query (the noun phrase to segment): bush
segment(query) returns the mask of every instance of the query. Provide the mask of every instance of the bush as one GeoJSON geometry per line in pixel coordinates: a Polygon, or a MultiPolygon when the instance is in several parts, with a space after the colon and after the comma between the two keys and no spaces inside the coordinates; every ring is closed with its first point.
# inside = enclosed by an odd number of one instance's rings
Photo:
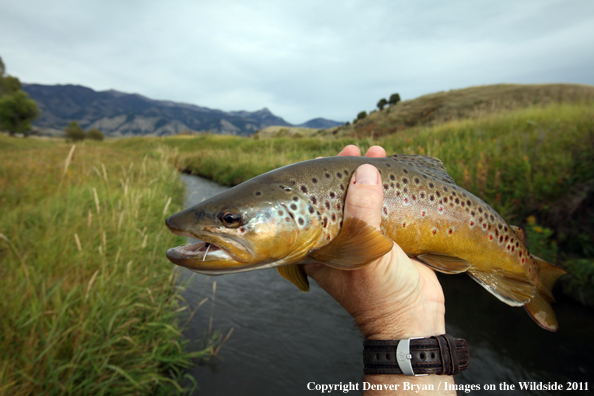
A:
{"type": "Polygon", "coordinates": [[[84,131],[79,125],[77,121],[72,121],[65,129],[65,136],[69,139],[73,140],[74,141],[80,141],[85,139],[86,135],[84,131]]]}
{"type": "Polygon", "coordinates": [[[86,137],[89,139],[93,140],[102,141],[104,140],[104,136],[102,132],[100,130],[96,129],[91,129],[87,131],[86,137]]]}

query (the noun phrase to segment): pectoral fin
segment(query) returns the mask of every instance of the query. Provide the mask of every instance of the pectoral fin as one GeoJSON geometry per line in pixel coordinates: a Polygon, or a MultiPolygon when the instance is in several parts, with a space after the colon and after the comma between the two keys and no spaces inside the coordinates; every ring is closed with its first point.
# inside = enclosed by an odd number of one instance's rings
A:
{"type": "Polygon", "coordinates": [[[393,246],[392,240],[385,236],[379,231],[362,220],[355,218],[349,218],[344,221],[340,232],[336,238],[327,245],[308,254],[308,257],[334,268],[340,269],[351,270],[359,268],[368,264],[389,252],[393,246]]]}
{"type": "Polygon", "coordinates": [[[277,267],[279,274],[284,278],[288,280],[298,287],[302,292],[308,292],[310,289],[308,280],[306,275],[303,269],[303,265],[293,264],[289,265],[277,267]]]}
{"type": "Polygon", "coordinates": [[[434,254],[423,254],[416,257],[419,260],[436,270],[443,273],[450,274],[456,274],[466,272],[472,265],[467,261],[459,258],[442,255],[434,254]]]}
{"type": "Polygon", "coordinates": [[[471,277],[500,300],[511,306],[522,306],[534,298],[537,289],[525,274],[506,272],[484,272],[471,269],[468,272],[471,277]]]}

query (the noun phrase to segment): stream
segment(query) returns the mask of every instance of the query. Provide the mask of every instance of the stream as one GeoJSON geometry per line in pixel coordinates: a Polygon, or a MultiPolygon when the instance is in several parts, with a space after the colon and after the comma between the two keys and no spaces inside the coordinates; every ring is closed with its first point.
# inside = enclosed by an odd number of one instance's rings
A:
{"type": "MultiPolygon", "coordinates": [[[[272,269],[213,277],[207,277],[182,268],[181,283],[190,282],[182,296],[194,307],[205,297],[212,297],[212,282],[217,281],[214,305],[207,301],[193,316],[184,335],[197,350],[212,317],[212,327],[226,333],[233,327],[233,333],[212,363],[197,365],[188,370],[199,384],[198,395],[308,395],[321,393],[308,390],[307,384],[313,382],[317,384],[363,383],[362,338],[350,315],[312,280],[310,293],[303,293],[272,269]]],[[[438,275],[446,296],[446,325],[448,334],[467,340],[471,352],[470,368],[455,377],[457,384],[479,385],[482,390],[468,393],[459,390],[457,394],[494,395],[510,395],[509,390],[500,390],[500,384],[514,385],[519,391],[521,382],[563,385],[564,390],[569,386],[588,387],[589,391],[563,391],[523,390],[520,395],[590,394],[594,388],[594,310],[581,306],[555,290],[557,303],[553,304],[560,326],[559,332],[551,333],[538,327],[523,309],[510,307],[502,303],[466,275],[438,275]]],[[[185,207],[190,207],[228,188],[198,177],[182,174],[181,178],[187,186],[185,207]]],[[[359,395],[363,392],[351,391],[349,395],[359,395]]]]}

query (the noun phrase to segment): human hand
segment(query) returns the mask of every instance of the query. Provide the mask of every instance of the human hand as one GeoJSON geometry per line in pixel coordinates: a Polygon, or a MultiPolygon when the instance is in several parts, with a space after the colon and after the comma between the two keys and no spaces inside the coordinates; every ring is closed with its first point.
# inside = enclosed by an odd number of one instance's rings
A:
{"type": "MultiPolygon", "coordinates": [[[[395,242],[392,251],[365,267],[352,271],[339,270],[320,264],[309,264],[305,266],[306,274],[312,278],[347,310],[354,318],[357,325],[366,339],[385,340],[445,334],[445,300],[441,286],[433,270],[416,260],[410,259],[395,242]]],[[[344,218],[356,217],[379,229],[381,221],[381,211],[383,204],[383,191],[380,174],[376,168],[370,165],[362,165],[356,171],[350,183],[345,203],[344,218]]],[[[344,148],[338,156],[361,156],[359,147],[351,145],[344,148]]],[[[378,146],[372,146],[366,153],[366,157],[386,157],[385,150],[378,146]]]]}

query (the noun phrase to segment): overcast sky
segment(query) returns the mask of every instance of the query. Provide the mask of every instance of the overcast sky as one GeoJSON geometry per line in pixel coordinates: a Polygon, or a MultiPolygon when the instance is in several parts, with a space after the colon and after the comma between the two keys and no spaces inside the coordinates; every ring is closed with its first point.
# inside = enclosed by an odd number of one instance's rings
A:
{"type": "Polygon", "coordinates": [[[352,120],[360,110],[372,110],[378,100],[398,91],[403,100],[438,91],[496,83],[545,83],[562,82],[594,85],[594,0],[441,1],[353,0],[282,1],[232,0],[203,1],[199,0],[73,0],[53,1],[31,0],[0,0],[0,53],[9,73],[28,83],[82,85],[98,90],[114,89],[158,99],[189,103],[227,111],[236,110],[252,111],[267,107],[274,113],[295,124],[319,117],[342,121],[352,120]]]}

